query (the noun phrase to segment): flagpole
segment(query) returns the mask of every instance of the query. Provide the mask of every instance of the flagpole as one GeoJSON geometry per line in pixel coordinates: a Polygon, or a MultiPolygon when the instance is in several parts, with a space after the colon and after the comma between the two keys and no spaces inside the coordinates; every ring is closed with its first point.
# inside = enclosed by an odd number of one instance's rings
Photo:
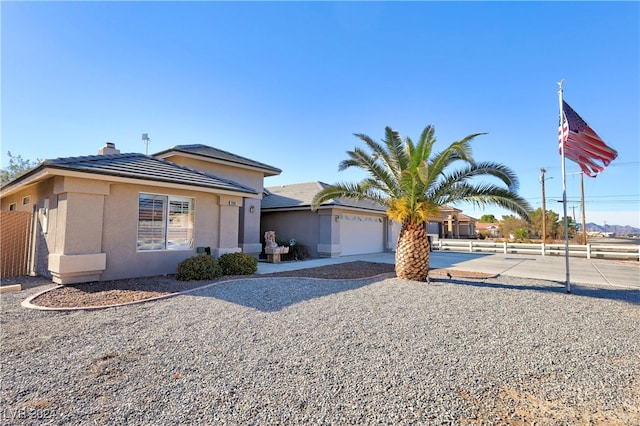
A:
{"type": "Polygon", "coordinates": [[[565,245],[565,259],[566,281],[566,292],[571,294],[571,291],[569,261],[569,247],[568,232],[567,209],[566,186],[565,159],[565,143],[566,139],[562,130],[564,126],[563,99],[563,87],[564,79],[558,82],[559,88],[558,94],[559,98],[559,108],[560,120],[561,138],[562,142],[561,146],[562,168],[562,178],[563,200],[564,225],[565,245]]]}

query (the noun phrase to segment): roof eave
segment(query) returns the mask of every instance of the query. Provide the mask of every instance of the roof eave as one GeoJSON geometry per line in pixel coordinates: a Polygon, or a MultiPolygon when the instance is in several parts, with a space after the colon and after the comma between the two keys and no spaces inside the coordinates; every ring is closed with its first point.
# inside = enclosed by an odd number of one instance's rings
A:
{"type": "Polygon", "coordinates": [[[20,176],[4,185],[0,190],[1,197],[3,197],[10,195],[23,189],[24,187],[29,186],[47,177],[48,174],[46,170],[46,166],[41,164],[35,168],[20,176]]]}
{"type": "MultiPolygon", "coordinates": [[[[321,205],[316,209],[319,210],[338,209],[345,210],[362,212],[364,211],[374,213],[382,214],[386,215],[386,211],[384,210],[365,208],[363,207],[349,206],[338,204],[330,203],[321,205]]],[[[261,211],[268,212],[291,211],[310,211],[311,207],[308,203],[303,205],[290,206],[274,207],[261,207],[261,211]]]]}
{"type": "Polygon", "coordinates": [[[179,189],[210,193],[239,196],[250,198],[260,199],[260,195],[255,191],[247,191],[240,189],[234,190],[213,185],[204,185],[177,183],[171,180],[140,178],[131,177],[118,173],[111,173],[73,170],[66,167],[47,165],[37,169],[42,169],[35,173],[30,172],[11,182],[2,188],[2,197],[7,196],[19,191],[27,186],[34,184],[49,177],[60,176],[84,178],[90,177],[97,180],[108,180],[113,182],[135,184],[139,185],[146,184],[157,187],[160,182],[163,188],[168,188],[179,189]]]}
{"type": "Polygon", "coordinates": [[[198,159],[203,161],[207,161],[213,163],[237,167],[249,170],[261,172],[265,177],[274,176],[281,174],[282,170],[274,167],[263,167],[246,164],[240,162],[236,162],[202,154],[195,154],[191,152],[181,150],[179,149],[171,148],[164,151],[162,151],[153,155],[155,157],[166,159],[174,155],[179,155],[188,158],[198,159]]]}

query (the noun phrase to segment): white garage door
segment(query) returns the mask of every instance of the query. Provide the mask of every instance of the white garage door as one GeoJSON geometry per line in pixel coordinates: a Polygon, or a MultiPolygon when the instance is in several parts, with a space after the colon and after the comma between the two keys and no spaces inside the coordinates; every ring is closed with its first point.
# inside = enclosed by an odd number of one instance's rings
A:
{"type": "Polygon", "coordinates": [[[378,253],[384,251],[384,241],[383,222],[381,217],[371,216],[367,215],[346,213],[341,215],[340,234],[340,239],[342,251],[340,255],[350,255],[372,253],[378,253]]]}

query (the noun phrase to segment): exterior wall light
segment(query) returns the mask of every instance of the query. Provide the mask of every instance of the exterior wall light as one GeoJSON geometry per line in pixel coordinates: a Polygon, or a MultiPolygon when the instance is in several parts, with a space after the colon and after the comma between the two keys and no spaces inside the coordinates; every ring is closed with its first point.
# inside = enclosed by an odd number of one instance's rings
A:
{"type": "Polygon", "coordinates": [[[253,213],[255,210],[255,206],[251,205],[249,209],[250,213],[253,213]]]}

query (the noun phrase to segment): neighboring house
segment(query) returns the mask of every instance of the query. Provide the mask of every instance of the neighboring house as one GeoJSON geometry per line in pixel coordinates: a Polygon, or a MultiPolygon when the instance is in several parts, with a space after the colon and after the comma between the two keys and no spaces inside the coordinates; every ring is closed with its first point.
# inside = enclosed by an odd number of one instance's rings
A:
{"type": "Polygon", "coordinates": [[[445,205],[445,206],[440,207],[441,217],[438,226],[437,232],[440,238],[450,238],[454,239],[467,238],[476,238],[476,227],[479,220],[462,213],[462,210],[445,205]]]}
{"type": "Polygon", "coordinates": [[[477,223],[476,228],[476,233],[480,234],[481,233],[485,233],[490,237],[494,238],[495,237],[499,237],[500,235],[499,228],[500,224],[498,223],[477,223]]]}
{"type": "Polygon", "coordinates": [[[476,227],[479,219],[460,213],[458,216],[458,224],[459,228],[458,234],[458,238],[477,238],[476,227]]]}
{"type": "MultiPolygon", "coordinates": [[[[261,223],[261,235],[266,231],[275,231],[278,240],[283,241],[294,239],[306,245],[312,257],[329,257],[395,251],[401,225],[389,219],[386,213],[386,207],[369,201],[356,201],[348,199],[336,199],[323,203],[316,212],[311,212],[311,203],[314,195],[329,184],[317,182],[293,184],[266,188],[262,202],[261,223]]],[[[439,238],[466,238],[475,237],[475,225],[478,220],[463,214],[461,210],[444,205],[440,209],[440,216],[429,219],[427,232],[433,241],[439,238]]]]}
{"type": "Polygon", "coordinates": [[[180,145],[151,156],[135,153],[122,155],[111,142],[99,150],[99,155],[45,160],[33,169],[2,187],[0,209],[35,211],[37,216],[37,231],[34,236],[30,255],[32,272],[52,278],[54,282],[63,284],[175,273],[178,262],[197,253],[197,247],[209,247],[212,255],[241,251],[256,256],[261,252],[259,216],[264,177],[281,173],[277,168],[204,145],[180,145]]]}

